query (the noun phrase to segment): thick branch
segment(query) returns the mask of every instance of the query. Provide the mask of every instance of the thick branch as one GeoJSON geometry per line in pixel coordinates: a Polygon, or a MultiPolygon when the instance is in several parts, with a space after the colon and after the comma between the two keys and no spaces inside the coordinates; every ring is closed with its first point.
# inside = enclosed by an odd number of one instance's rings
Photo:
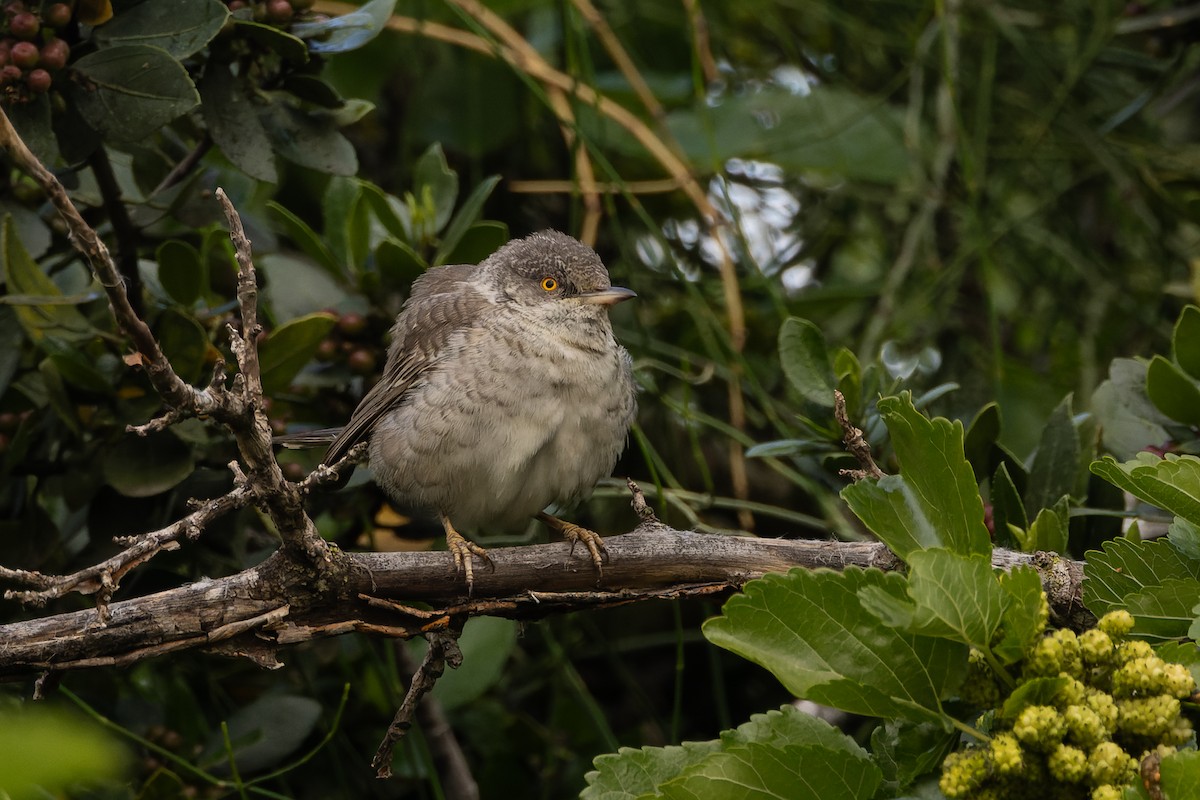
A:
{"type": "MultiPolygon", "coordinates": [[[[323,589],[281,553],[256,568],[223,579],[205,580],[153,595],[110,604],[108,625],[98,627],[94,611],[80,611],[0,626],[0,677],[22,676],[34,672],[127,664],[165,652],[199,649],[249,657],[271,667],[280,646],[355,631],[405,638],[451,628],[452,621],[479,614],[531,619],[559,612],[668,598],[719,597],[768,572],[785,571],[793,567],[841,569],[848,566],[898,569],[902,564],[882,544],[722,536],[674,530],[656,523],[644,523],[634,532],[605,540],[611,559],[599,588],[590,561],[561,543],[489,550],[497,569],[476,574],[473,597],[468,599],[447,552],[350,554],[350,583],[340,592],[323,589]],[[423,602],[434,610],[415,608],[423,602]]],[[[1082,628],[1089,618],[1080,601],[1082,564],[1047,554],[1024,554],[997,549],[992,562],[1005,570],[1026,563],[1040,570],[1054,612],[1063,623],[1082,628]]]]}

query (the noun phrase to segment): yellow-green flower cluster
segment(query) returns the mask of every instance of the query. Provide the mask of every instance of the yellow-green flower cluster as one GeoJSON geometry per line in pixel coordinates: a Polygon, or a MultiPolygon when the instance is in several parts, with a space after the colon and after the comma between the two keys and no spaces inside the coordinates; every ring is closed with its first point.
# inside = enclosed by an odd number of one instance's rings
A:
{"type": "Polygon", "coordinates": [[[1196,692],[1196,684],[1186,666],[1165,661],[1145,641],[1128,639],[1135,622],[1126,610],[1105,614],[1096,627],[1077,636],[1070,630],[1056,630],[1037,638],[1014,669],[1020,677],[1016,691],[1029,684],[1036,701],[1004,714],[1005,695],[985,653],[973,650],[961,699],[981,709],[995,709],[983,717],[990,720],[991,741],[953,754],[944,761],[940,789],[947,798],[1012,800],[1027,797],[1057,797],[1096,800],[1118,800],[1137,777],[1140,759],[1152,750],[1165,755],[1194,737],[1191,722],[1181,714],[1181,701],[1196,692]]]}

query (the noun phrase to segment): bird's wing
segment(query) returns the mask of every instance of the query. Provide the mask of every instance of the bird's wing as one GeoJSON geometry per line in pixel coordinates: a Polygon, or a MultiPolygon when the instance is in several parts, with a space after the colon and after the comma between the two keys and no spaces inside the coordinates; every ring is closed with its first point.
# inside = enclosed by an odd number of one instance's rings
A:
{"type": "Polygon", "coordinates": [[[422,375],[437,363],[444,353],[451,338],[456,332],[474,327],[493,302],[470,282],[478,270],[474,265],[450,265],[429,270],[414,282],[412,292],[392,330],[392,342],[383,376],[364,397],[346,425],[331,444],[324,459],[324,464],[332,464],[345,455],[353,446],[366,439],[380,417],[400,402],[422,375]]]}

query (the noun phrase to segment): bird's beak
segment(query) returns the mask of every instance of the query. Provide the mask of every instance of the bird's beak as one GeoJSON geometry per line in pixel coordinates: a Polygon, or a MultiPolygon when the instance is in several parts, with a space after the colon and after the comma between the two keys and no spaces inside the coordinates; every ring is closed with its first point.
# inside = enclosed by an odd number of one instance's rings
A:
{"type": "Polygon", "coordinates": [[[637,296],[635,292],[627,288],[614,286],[604,290],[583,293],[576,296],[580,301],[585,303],[609,306],[631,299],[637,296]]]}

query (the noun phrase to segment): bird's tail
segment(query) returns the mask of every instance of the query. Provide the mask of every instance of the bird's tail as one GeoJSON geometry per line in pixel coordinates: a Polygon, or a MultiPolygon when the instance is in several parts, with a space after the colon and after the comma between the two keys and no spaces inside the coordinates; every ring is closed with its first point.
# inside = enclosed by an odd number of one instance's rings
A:
{"type": "Polygon", "coordinates": [[[272,442],[289,449],[304,449],[322,447],[328,447],[342,430],[340,427],[295,432],[273,437],[272,442]]]}

